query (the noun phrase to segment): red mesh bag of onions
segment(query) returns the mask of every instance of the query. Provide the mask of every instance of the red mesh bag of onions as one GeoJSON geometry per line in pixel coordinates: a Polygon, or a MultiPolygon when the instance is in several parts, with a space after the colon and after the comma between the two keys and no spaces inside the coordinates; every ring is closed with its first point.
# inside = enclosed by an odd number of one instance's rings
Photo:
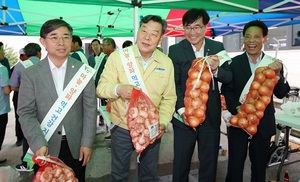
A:
{"type": "Polygon", "coordinates": [[[33,162],[39,165],[40,167],[34,177],[32,181],[33,182],[59,181],[70,182],[78,182],[78,180],[75,176],[75,175],[74,171],[63,162],[59,159],[55,157],[37,156],[33,156],[32,158],[33,162]]]}
{"type": "Polygon", "coordinates": [[[133,88],[131,97],[130,102],[128,106],[127,117],[127,122],[133,144],[137,153],[140,155],[143,150],[150,144],[154,142],[159,133],[159,114],[157,109],[154,104],[147,95],[140,90],[133,88]]]}
{"type": "Polygon", "coordinates": [[[208,100],[208,94],[210,87],[210,83],[212,78],[212,74],[207,62],[208,58],[200,57],[202,58],[197,58],[193,61],[191,66],[188,72],[188,78],[186,81],[186,88],[184,100],[185,111],[184,113],[186,120],[187,123],[190,127],[195,128],[202,123],[203,123],[206,117],[205,112],[206,114],[206,104],[208,100]]]}
{"type": "Polygon", "coordinates": [[[265,109],[271,101],[271,96],[272,98],[274,88],[278,81],[275,71],[267,66],[262,66],[264,67],[259,67],[255,70],[255,74],[250,86],[249,91],[245,97],[245,100],[238,111],[238,113],[232,117],[229,121],[230,125],[240,128],[246,131],[251,137],[257,133],[257,128],[259,124],[261,119],[264,115],[265,109]]]}

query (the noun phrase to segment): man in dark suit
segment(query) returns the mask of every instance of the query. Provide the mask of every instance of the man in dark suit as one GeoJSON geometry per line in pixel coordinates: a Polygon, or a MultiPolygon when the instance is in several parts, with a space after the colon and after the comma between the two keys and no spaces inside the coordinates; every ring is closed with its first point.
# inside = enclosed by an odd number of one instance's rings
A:
{"type": "MultiPolygon", "coordinates": [[[[21,83],[19,91],[18,109],[19,119],[24,135],[27,140],[31,150],[38,156],[45,156],[49,155],[60,158],[63,162],[74,170],[76,177],[81,181],[85,181],[85,169],[92,156],[96,127],[96,118],[97,112],[95,107],[96,103],[95,84],[92,78],[87,81],[85,87],[82,77],[78,78],[77,73],[83,65],[87,69],[94,69],[68,56],[71,49],[72,34],[73,30],[69,24],[60,19],[54,19],[46,21],[41,28],[40,35],[40,41],[49,54],[40,62],[26,69],[22,72],[21,83]],[[57,100],[62,95],[68,100],[67,104],[69,104],[70,109],[58,124],[57,128],[53,128],[53,133],[47,142],[44,134],[44,130],[41,129],[40,125],[57,100]],[[67,86],[73,88],[78,94],[78,98],[72,100],[71,97],[76,97],[68,91],[68,95],[63,94],[67,86]],[[78,85],[68,83],[78,83],[82,83],[82,92],[78,85]]],[[[58,108],[66,107],[61,101],[58,108]]],[[[50,116],[60,112],[57,108],[50,116]]],[[[52,118],[47,122],[47,126],[51,124],[52,118]]],[[[85,72],[79,73],[82,76],[87,75],[85,72]]]]}
{"type": "MultiPolygon", "coordinates": [[[[233,81],[229,84],[222,85],[222,92],[224,95],[226,100],[227,108],[232,115],[236,115],[239,110],[241,103],[239,98],[246,85],[246,84],[251,76],[259,66],[264,64],[269,65],[270,68],[274,69],[277,76],[278,82],[275,87],[273,93],[277,98],[283,98],[288,93],[290,88],[288,83],[284,81],[283,74],[282,65],[279,61],[270,59],[270,65],[266,60],[267,56],[262,52],[263,44],[267,42],[268,28],[262,21],[251,21],[245,25],[243,31],[245,52],[233,58],[230,65],[233,76],[233,81]]],[[[251,182],[266,182],[266,169],[268,157],[268,151],[270,144],[271,136],[275,134],[276,130],[275,125],[275,117],[274,115],[275,111],[273,101],[273,94],[271,100],[264,111],[264,116],[262,117],[258,126],[257,132],[251,139],[249,136],[244,130],[233,126],[228,127],[228,148],[229,152],[228,165],[226,180],[228,182],[243,182],[243,175],[244,163],[247,156],[247,152],[249,147],[249,155],[251,163],[251,182]]]]}
{"type": "MultiPolygon", "coordinates": [[[[219,67],[219,59],[218,57],[209,61],[209,65],[212,71],[214,77],[211,82],[208,94],[209,98],[206,107],[206,118],[203,123],[194,129],[181,121],[174,117],[172,121],[174,132],[174,150],[173,173],[173,182],[188,182],[191,160],[194,150],[196,142],[198,143],[198,155],[200,163],[199,170],[199,181],[204,182],[211,181],[215,181],[216,175],[220,136],[221,112],[220,92],[218,86],[218,82],[225,83],[230,83],[232,76],[229,65],[227,61],[219,67]]],[[[175,114],[183,116],[185,111],[184,100],[186,88],[186,81],[188,77],[188,71],[191,67],[192,61],[198,57],[202,57],[214,55],[225,49],[222,43],[206,38],[205,39],[206,27],[209,21],[209,16],[205,10],[201,9],[191,9],[186,12],[182,19],[183,25],[184,27],[185,39],[169,48],[169,56],[172,60],[174,65],[177,100],[175,114]]]]}

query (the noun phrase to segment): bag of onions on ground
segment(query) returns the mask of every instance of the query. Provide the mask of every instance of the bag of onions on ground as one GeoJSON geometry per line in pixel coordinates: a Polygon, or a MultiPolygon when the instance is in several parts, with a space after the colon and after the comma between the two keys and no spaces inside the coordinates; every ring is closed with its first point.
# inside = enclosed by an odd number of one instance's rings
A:
{"type": "Polygon", "coordinates": [[[54,181],[65,182],[78,182],[78,180],[75,176],[75,175],[74,171],[63,162],[59,159],[55,157],[37,156],[33,156],[32,158],[33,162],[39,165],[40,167],[34,177],[34,178],[32,182],[50,182],[54,181]]]}
{"type": "Polygon", "coordinates": [[[273,94],[273,90],[278,81],[274,70],[268,66],[264,66],[262,67],[258,67],[255,71],[254,77],[244,101],[240,107],[237,114],[232,117],[229,121],[230,125],[244,129],[251,137],[257,133],[257,127],[260,123],[260,119],[264,116],[264,111],[267,106],[270,102],[273,94]]]}
{"type": "Polygon", "coordinates": [[[154,142],[159,134],[159,114],[157,109],[154,104],[147,95],[140,90],[133,88],[131,97],[126,116],[127,118],[127,122],[133,144],[137,153],[140,155],[143,150],[150,144],[154,142]]]}

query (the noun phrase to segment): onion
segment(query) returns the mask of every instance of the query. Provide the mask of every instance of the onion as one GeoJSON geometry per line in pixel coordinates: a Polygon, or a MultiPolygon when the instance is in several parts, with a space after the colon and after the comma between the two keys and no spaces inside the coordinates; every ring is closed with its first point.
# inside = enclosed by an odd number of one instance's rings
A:
{"type": "Polygon", "coordinates": [[[150,133],[148,129],[145,129],[143,132],[144,136],[146,137],[150,137],[150,133]]]}
{"type": "Polygon", "coordinates": [[[143,135],[139,138],[138,143],[141,145],[145,144],[146,141],[143,134],[141,134],[143,135]]]}
{"type": "Polygon", "coordinates": [[[203,71],[200,78],[201,78],[201,80],[205,81],[203,82],[209,83],[210,82],[212,77],[211,76],[210,72],[207,70],[205,71],[203,71]]]}
{"type": "Polygon", "coordinates": [[[130,133],[131,137],[134,137],[132,138],[139,136],[139,133],[137,131],[133,130],[131,130],[130,133]]]}
{"type": "Polygon", "coordinates": [[[192,68],[192,70],[191,68],[188,72],[189,78],[194,79],[196,79],[198,77],[199,71],[197,71],[197,70],[192,68]]]}
{"type": "Polygon", "coordinates": [[[134,130],[138,133],[142,133],[145,128],[144,125],[140,124],[136,124],[134,130]]]}
{"type": "Polygon", "coordinates": [[[192,99],[192,107],[194,108],[196,108],[200,107],[201,103],[202,105],[202,100],[199,98],[196,98],[192,99]]]}
{"type": "Polygon", "coordinates": [[[238,126],[243,129],[244,128],[248,127],[248,120],[245,118],[239,118],[238,121],[238,126]]]}
{"type": "Polygon", "coordinates": [[[141,110],[139,110],[139,116],[141,116],[143,118],[147,118],[148,116],[148,115],[147,111],[141,110]]]}
{"type": "Polygon", "coordinates": [[[275,71],[273,69],[269,68],[267,70],[266,68],[263,72],[263,73],[266,77],[271,79],[275,77],[276,77],[275,71]]]}
{"type": "Polygon", "coordinates": [[[150,120],[152,119],[145,119],[144,125],[146,129],[147,128],[151,125],[151,121],[150,120]]]}
{"type": "Polygon", "coordinates": [[[131,109],[130,107],[128,114],[129,112],[129,117],[132,118],[136,118],[138,115],[138,109],[136,107],[132,107],[131,109]]]}
{"type": "Polygon", "coordinates": [[[199,97],[200,95],[200,90],[198,89],[194,89],[196,90],[191,90],[190,93],[191,98],[195,99],[199,97]]]}
{"type": "Polygon", "coordinates": [[[192,127],[194,128],[197,127],[200,123],[199,119],[197,117],[193,116],[189,116],[187,119],[188,124],[192,127]]]}
{"type": "Polygon", "coordinates": [[[203,82],[202,80],[200,87],[201,92],[206,93],[209,91],[210,86],[208,82],[203,82]]]}

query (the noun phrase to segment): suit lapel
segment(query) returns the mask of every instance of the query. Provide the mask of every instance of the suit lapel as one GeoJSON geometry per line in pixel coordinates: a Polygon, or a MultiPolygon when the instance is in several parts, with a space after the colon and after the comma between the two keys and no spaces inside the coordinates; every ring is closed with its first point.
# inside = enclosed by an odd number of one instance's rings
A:
{"type": "Polygon", "coordinates": [[[204,53],[204,57],[208,55],[211,55],[209,47],[210,48],[211,47],[211,43],[206,37],[205,39],[204,53]]]}
{"type": "Polygon", "coordinates": [[[67,65],[66,70],[64,84],[64,90],[65,88],[76,73],[77,72],[77,68],[76,70],[75,67],[74,62],[68,59],[67,61],[67,65]]]}
{"type": "Polygon", "coordinates": [[[191,63],[195,58],[196,60],[196,57],[192,47],[191,48],[191,44],[185,39],[183,43],[183,49],[184,47],[183,52],[186,56],[187,57],[187,61],[188,59],[191,63]]]}
{"type": "Polygon", "coordinates": [[[52,99],[55,100],[58,98],[58,95],[56,91],[54,82],[52,77],[52,73],[50,69],[50,68],[47,57],[45,59],[41,61],[38,63],[41,67],[38,71],[41,78],[43,78],[44,81],[43,82],[45,89],[48,90],[49,93],[52,99]]]}
{"type": "Polygon", "coordinates": [[[244,73],[247,78],[249,78],[252,74],[250,67],[248,58],[246,53],[244,53],[241,58],[241,61],[239,62],[240,64],[241,69],[242,67],[242,72],[244,73]]]}

